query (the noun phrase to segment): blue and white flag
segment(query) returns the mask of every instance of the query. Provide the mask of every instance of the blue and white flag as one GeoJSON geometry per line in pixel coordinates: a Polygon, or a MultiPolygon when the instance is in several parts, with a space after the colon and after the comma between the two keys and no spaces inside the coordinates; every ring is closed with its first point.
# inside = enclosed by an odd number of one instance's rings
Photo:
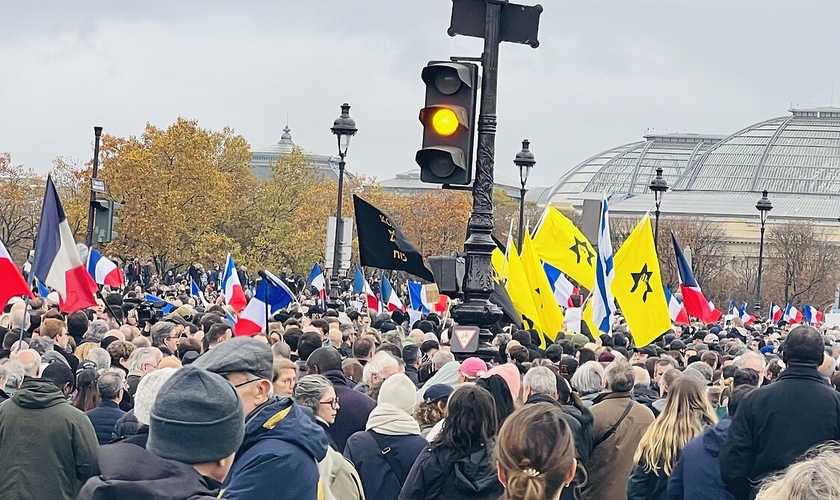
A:
{"type": "Polygon", "coordinates": [[[614,275],[613,255],[610,232],[608,202],[604,198],[601,205],[601,212],[598,235],[598,242],[595,285],[592,292],[593,298],[592,310],[594,323],[602,333],[611,334],[612,318],[615,308],[611,285],[614,275]]]}
{"type": "Polygon", "coordinates": [[[145,301],[156,303],[163,303],[165,304],[162,309],[162,312],[166,314],[170,313],[174,309],[174,305],[168,302],[162,298],[149,293],[145,293],[145,301]]]}
{"type": "Polygon", "coordinates": [[[195,282],[191,277],[190,279],[191,291],[191,295],[192,295],[199,300],[205,309],[209,308],[210,306],[203,293],[195,282]]]}
{"type": "Polygon", "coordinates": [[[425,313],[429,313],[431,310],[430,304],[427,297],[425,286],[418,282],[409,280],[407,283],[408,287],[411,309],[425,313]]]}

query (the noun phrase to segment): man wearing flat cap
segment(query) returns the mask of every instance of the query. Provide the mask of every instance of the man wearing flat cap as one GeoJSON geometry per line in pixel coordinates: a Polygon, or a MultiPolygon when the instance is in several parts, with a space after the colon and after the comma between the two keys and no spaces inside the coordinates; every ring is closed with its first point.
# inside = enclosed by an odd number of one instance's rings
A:
{"type": "Polygon", "coordinates": [[[268,345],[249,337],[237,337],[222,343],[198,358],[192,365],[221,375],[233,385],[241,399],[245,416],[245,436],[225,484],[225,498],[231,500],[245,499],[250,500],[273,499],[278,497],[308,500],[317,500],[319,475],[317,465],[326,455],[328,441],[325,433],[312,417],[289,399],[275,396],[272,380],[273,374],[273,356],[268,345]]]}

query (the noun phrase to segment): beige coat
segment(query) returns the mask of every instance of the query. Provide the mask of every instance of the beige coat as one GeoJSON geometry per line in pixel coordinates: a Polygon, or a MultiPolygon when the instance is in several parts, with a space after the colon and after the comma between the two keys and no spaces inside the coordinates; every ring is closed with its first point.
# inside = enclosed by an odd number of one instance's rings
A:
{"type": "MultiPolygon", "coordinates": [[[[628,480],[634,465],[633,460],[638,444],[649,425],[653,423],[655,418],[651,410],[640,404],[633,402],[632,408],[615,433],[593,450],[589,461],[586,465],[588,476],[588,482],[582,493],[584,500],[626,500],[628,480]]],[[[630,392],[615,392],[602,395],[590,409],[594,417],[592,436],[594,445],[621,416],[630,401],[630,392]]]]}

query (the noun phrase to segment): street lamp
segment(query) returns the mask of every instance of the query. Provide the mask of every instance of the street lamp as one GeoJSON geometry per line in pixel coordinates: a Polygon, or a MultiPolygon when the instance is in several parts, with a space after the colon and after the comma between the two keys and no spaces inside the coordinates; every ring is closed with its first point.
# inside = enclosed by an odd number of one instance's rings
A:
{"type": "Polygon", "coordinates": [[[658,247],[658,229],[660,214],[660,207],[664,193],[668,191],[669,187],[666,180],[663,176],[663,168],[659,167],[656,170],[656,175],[651,181],[648,187],[654,193],[655,205],[655,209],[654,216],[655,214],[654,235],[655,247],[658,247]]]}
{"type": "Polygon", "coordinates": [[[531,170],[536,162],[533,153],[529,150],[530,142],[527,138],[522,141],[522,150],[515,155],[514,164],[519,168],[521,187],[520,192],[519,215],[518,247],[521,255],[524,235],[524,211],[526,188],[526,184],[531,170]]]}
{"type": "Polygon", "coordinates": [[[757,280],[756,291],[756,301],[755,310],[760,313],[761,307],[761,286],[762,278],[763,256],[765,229],[766,221],[769,213],[772,209],[772,204],[768,198],[768,191],[763,189],[762,198],[758,200],[755,207],[760,212],[760,239],[759,260],[757,280]]]}
{"type": "Polygon", "coordinates": [[[339,274],[340,260],[340,246],[342,238],[342,214],[343,180],[345,165],[345,159],[351,138],[356,134],[357,130],[355,122],[349,115],[350,104],[344,102],[341,106],[341,115],[335,121],[331,130],[337,139],[339,159],[338,194],[336,212],[335,237],[334,241],[332,271],[330,281],[329,306],[338,309],[340,294],[339,274]]]}

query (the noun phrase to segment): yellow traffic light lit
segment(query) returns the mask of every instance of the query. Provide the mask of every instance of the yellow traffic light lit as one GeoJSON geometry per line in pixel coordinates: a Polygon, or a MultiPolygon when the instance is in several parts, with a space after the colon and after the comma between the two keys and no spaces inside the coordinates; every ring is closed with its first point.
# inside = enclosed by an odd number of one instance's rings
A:
{"type": "Polygon", "coordinates": [[[452,109],[446,108],[439,108],[433,112],[431,121],[432,127],[436,133],[445,136],[450,136],[456,132],[459,125],[459,121],[456,114],[452,109]]]}

